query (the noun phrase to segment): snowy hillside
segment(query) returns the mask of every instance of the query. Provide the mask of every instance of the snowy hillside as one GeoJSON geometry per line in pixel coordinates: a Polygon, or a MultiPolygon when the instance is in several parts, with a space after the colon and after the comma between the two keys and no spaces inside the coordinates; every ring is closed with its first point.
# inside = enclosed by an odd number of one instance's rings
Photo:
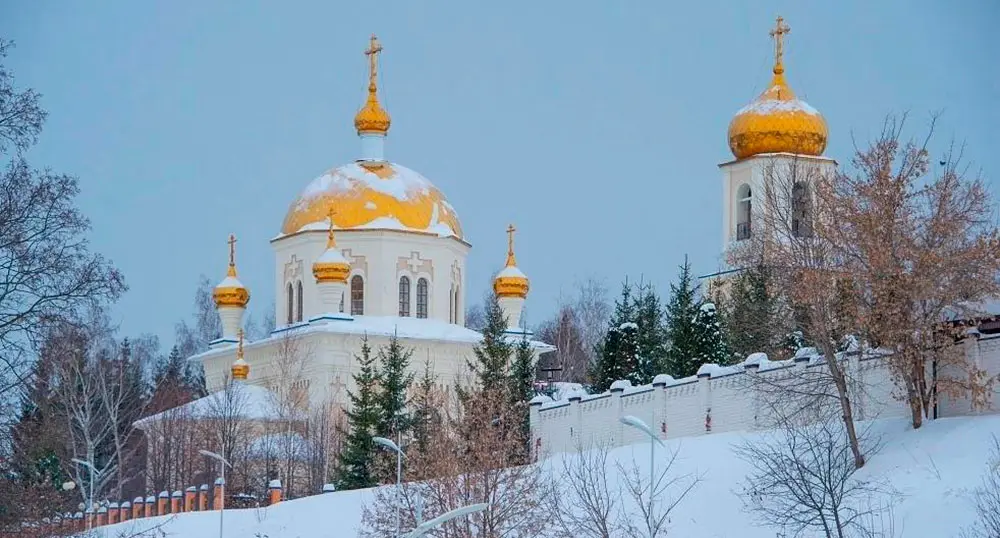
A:
{"type": "MultiPolygon", "coordinates": [[[[902,495],[895,510],[897,536],[920,538],[956,537],[974,518],[969,492],[979,483],[989,460],[992,434],[1000,434],[1000,415],[984,417],[942,419],[929,422],[920,431],[912,431],[905,420],[885,420],[872,427],[883,436],[884,447],[860,472],[860,478],[884,478],[902,495]]],[[[742,503],[735,493],[748,469],[747,464],[732,454],[732,445],[746,439],[747,434],[731,433],[672,440],[666,446],[679,450],[675,468],[676,474],[699,473],[705,478],[679,506],[671,519],[669,535],[689,538],[774,538],[777,530],[755,526],[751,515],[741,511],[742,503]]],[[[329,494],[285,502],[270,508],[225,511],[225,537],[318,538],[356,536],[360,521],[361,506],[373,497],[372,489],[329,494]]],[[[164,523],[169,516],[104,527],[105,535],[110,538],[130,534],[158,524],[167,536],[190,538],[214,538],[218,536],[219,512],[181,514],[164,523]]],[[[644,443],[613,449],[611,458],[630,464],[634,457],[641,469],[648,470],[649,444],[644,443]]]]}

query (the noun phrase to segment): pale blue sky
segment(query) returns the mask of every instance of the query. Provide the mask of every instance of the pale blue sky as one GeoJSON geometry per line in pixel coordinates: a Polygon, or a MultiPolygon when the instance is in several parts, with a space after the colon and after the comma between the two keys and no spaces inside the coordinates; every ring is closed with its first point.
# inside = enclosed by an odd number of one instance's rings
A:
{"type": "Polygon", "coordinates": [[[1000,50],[995,31],[1000,19],[1000,3],[992,1],[741,2],[387,2],[21,1],[0,4],[0,35],[17,42],[7,61],[21,85],[37,88],[50,115],[41,143],[30,153],[32,163],[79,175],[83,191],[80,203],[93,222],[92,245],[124,270],[130,290],[115,309],[125,333],[154,332],[169,341],[174,321],[191,313],[193,291],[200,273],[219,280],[225,271],[227,233],[238,234],[240,275],[252,291],[251,311],[261,312],[272,305],[274,260],[268,240],[277,234],[288,206],[310,179],[359,155],[351,119],[364,98],[367,37],[376,31],[385,48],[382,60],[383,97],[393,119],[386,156],[431,178],[456,207],[472,249],[468,275],[475,295],[485,290],[489,274],[503,263],[506,224],[518,224],[518,262],[532,280],[528,323],[537,324],[579,277],[594,274],[607,278],[614,294],[622,277],[645,275],[664,291],[687,252],[698,274],[717,269],[721,238],[721,179],[716,164],[730,159],[725,130],[734,112],[758,94],[769,80],[773,46],[767,33],[780,13],[792,28],[786,49],[787,77],[795,92],[826,115],[831,135],[826,154],[846,163],[851,154],[851,132],[862,140],[878,128],[885,113],[910,110],[913,128],[923,127],[930,111],[944,110],[935,147],[956,138],[967,143],[965,154],[995,183],[1000,174],[1000,50]]]}

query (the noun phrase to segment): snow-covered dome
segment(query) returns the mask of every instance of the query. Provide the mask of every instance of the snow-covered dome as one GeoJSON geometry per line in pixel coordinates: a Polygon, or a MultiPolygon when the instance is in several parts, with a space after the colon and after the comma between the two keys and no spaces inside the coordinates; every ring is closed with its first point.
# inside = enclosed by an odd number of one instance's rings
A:
{"type": "Polygon", "coordinates": [[[282,226],[281,234],[290,234],[305,230],[326,230],[329,222],[328,211],[331,206],[335,209],[334,223],[337,229],[388,229],[421,232],[464,239],[457,214],[441,192],[424,176],[399,164],[386,162],[355,162],[332,169],[310,182],[290,208],[282,226]]]}
{"type": "Polygon", "coordinates": [[[804,101],[798,99],[786,82],[782,60],[782,36],[790,30],[779,16],[776,27],[770,34],[776,38],[775,62],[771,86],[752,102],[738,111],[730,123],[728,133],[730,149],[737,160],[760,154],[773,153],[789,153],[818,156],[822,154],[827,144],[828,129],[825,120],[819,112],[804,101]]]}

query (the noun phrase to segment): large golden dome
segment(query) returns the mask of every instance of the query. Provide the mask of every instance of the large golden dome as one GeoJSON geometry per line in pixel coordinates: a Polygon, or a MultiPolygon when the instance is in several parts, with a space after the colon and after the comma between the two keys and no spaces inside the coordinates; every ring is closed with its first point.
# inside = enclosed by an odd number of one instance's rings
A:
{"type": "Polygon", "coordinates": [[[828,132],[825,120],[817,110],[795,96],[785,79],[782,58],[782,36],[790,31],[779,16],[777,26],[771,33],[776,42],[776,58],[771,86],[751,103],[738,111],[730,123],[728,133],[730,148],[737,160],[764,153],[789,153],[819,156],[826,148],[828,132]]]}
{"type": "Polygon", "coordinates": [[[290,234],[305,230],[329,230],[329,208],[334,207],[333,222],[337,229],[388,229],[421,232],[463,239],[461,226],[456,212],[437,188],[420,174],[395,163],[356,162],[333,169],[312,181],[291,206],[282,224],[282,234],[290,234]]]}

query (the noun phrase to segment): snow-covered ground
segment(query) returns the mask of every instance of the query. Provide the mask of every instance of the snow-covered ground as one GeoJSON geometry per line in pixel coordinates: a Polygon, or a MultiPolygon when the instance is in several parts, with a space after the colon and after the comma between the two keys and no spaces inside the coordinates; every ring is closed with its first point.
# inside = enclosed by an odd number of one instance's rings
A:
{"type": "MultiPolygon", "coordinates": [[[[970,496],[986,469],[990,456],[991,434],[1000,435],[1000,415],[970,418],[954,418],[931,421],[918,431],[911,430],[905,420],[884,420],[873,425],[873,429],[882,435],[884,447],[859,473],[860,478],[884,478],[901,494],[895,510],[897,536],[938,538],[958,536],[974,517],[970,496]]],[[[752,515],[741,510],[742,503],[735,493],[748,469],[746,463],[733,455],[731,446],[754,434],[726,433],[667,441],[668,449],[679,450],[675,470],[677,474],[696,473],[703,475],[703,480],[679,506],[671,519],[670,535],[691,538],[739,537],[744,538],[774,538],[777,530],[755,526],[752,515]]],[[[357,536],[362,505],[373,497],[372,489],[326,494],[282,503],[267,509],[226,510],[224,537],[316,538],[357,536]]],[[[133,534],[145,528],[160,525],[166,536],[190,538],[214,538],[218,536],[219,512],[204,512],[141,520],[102,528],[108,538],[133,534]]],[[[648,470],[649,444],[643,443],[614,449],[610,457],[629,464],[634,458],[640,468],[648,470]]]]}

